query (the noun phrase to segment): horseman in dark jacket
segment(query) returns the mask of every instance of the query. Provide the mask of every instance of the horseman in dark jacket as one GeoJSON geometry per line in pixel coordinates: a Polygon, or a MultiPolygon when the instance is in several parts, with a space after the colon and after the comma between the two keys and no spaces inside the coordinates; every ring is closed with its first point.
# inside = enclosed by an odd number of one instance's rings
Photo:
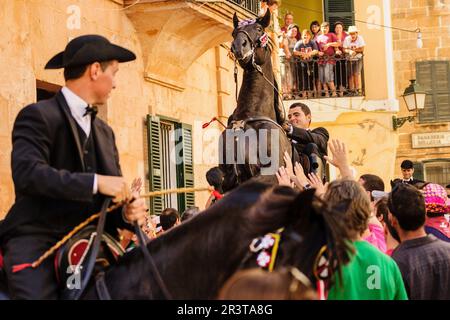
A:
{"type": "Polygon", "coordinates": [[[325,164],[324,156],[327,156],[327,146],[329,138],[329,133],[325,128],[321,127],[310,130],[311,120],[311,111],[308,106],[302,103],[294,103],[290,108],[288,117],[289,123],[287,123],[283,126],[300,157],[300,163],[303,167],[306,174],[314,171],[325,164]]]}
{"type": "Polygon", "coordinates": [[[129,50],[112,44],[105,38],[94,34],[76,38],[69,42],[64,51],[53,57],[46,65],[46,69],[64,68],[65,86],[53,98],[29,105],[22,109],[16,118],[13,130],[12,171],[16,196],[15,202],[0,227],[0,243],[4,256],[4,265],[10,294],[12,299],[57,299],[59,293],[52,256],[36,268],[28,268],[16,273],[12,272],[13,266],[33,262],[67,233],[91,214],[99,211],[105,197],[112,197],[114,202],[125,201],[127,205],[108,214],[105,230],[114,234],[118,228],[132,228],[132,223],[136,221],[141,224],[145,221],[146,209],[145,202],[137,194],[132,195],[122,175],[113,131],[107,124],[96,116],[96,106],[105,104],[116,82],[115,77],[120,62],[132,61],[137,57],[129,50]]]}

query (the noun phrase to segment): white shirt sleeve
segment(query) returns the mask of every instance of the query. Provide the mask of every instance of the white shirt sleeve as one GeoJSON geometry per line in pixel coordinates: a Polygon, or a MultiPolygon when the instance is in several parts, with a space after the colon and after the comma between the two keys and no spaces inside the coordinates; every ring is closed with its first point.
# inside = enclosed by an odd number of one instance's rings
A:
{"type": "Polygon", "coordinates": [[[351,38],[352,37],[348,36],[344,39],[343,46],[343,47],[347,49],[348,48],[350,48],[351,38]]]}

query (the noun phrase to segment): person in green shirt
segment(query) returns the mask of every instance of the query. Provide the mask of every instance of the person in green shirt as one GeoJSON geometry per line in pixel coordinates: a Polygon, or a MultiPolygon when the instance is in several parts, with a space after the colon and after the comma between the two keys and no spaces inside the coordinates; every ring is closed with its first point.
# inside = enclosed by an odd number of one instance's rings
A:
{"type": "Polygon", "coordinates": [[[366,230],[370,213],[370,202],[368,196],[362,188],[356,181],[350,180],[337,180],[330,183],[324,196],[324,200],[332,206],[336,206],[344,204],[347,208],[345,215],[345,223],[353,233],[352,239],[355,251],[350,262],[341,269],[341,274],[336,273],[328,293],[328,300],[407,300],[407,295],[400,271],[394,260],[366,241],[362,240],[361,234],[366,230]]]}

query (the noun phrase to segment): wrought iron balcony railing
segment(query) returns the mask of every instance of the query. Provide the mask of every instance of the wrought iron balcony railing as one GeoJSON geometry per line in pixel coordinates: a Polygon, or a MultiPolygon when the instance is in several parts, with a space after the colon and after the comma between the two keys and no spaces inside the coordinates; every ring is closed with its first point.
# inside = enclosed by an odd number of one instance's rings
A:
{"type": "Polygon", "coordinates": [[[257,15],[258,15],[259,10],[260,8],[260,4],[259,6],[260,1],[258,0],[226,0],[228,1],[238,5],[257,15]]]}
{"type": "Polygon", "coordinates": [[[344,97],[365,96],[364,69],[364,56],[354,58],[334,56],[326,58],[318,58],[306,60],[295,57],[288,59],[281,57],[281,73],[283,97],[284,100],[308,99],[330,97],[344,97]],[[323,81],[329,81],[325,88],[323,81]],[[332,89],[333,84],[335,90],[332,89]],[[330,84],[332,78],[331,87],[330,84]]]}

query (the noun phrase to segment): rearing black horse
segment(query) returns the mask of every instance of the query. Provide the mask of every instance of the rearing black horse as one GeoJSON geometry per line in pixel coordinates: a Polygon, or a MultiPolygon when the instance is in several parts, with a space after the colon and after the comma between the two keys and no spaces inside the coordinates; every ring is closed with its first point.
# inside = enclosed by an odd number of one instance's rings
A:
{"type": "Polygon", "coordinates": [[[268,9],[265,16],[254,20],[239,21],[236,14],[233,18],[234,26],[233,36],[234,40],[231,49],[236,60],[244,70],[243,81],[239,94],[236,108],[230,118],[228,128],[221,134],[220,161],[220,168],[224,173],[225,177],[223,185],[224,192],[230,190],[239,184],[255,176],[265,176],[267,181],[276,182],[275,172],[284,162],[283,158],[285,150],[292,156],[292,147],[284,131],[280,126],[285,120],[284,110],[280,110],[279,104],[280,98],[272,67],[271,56],[271,48],[265,29],[269,26],[271,17],[270,11],[268,9]]]}

